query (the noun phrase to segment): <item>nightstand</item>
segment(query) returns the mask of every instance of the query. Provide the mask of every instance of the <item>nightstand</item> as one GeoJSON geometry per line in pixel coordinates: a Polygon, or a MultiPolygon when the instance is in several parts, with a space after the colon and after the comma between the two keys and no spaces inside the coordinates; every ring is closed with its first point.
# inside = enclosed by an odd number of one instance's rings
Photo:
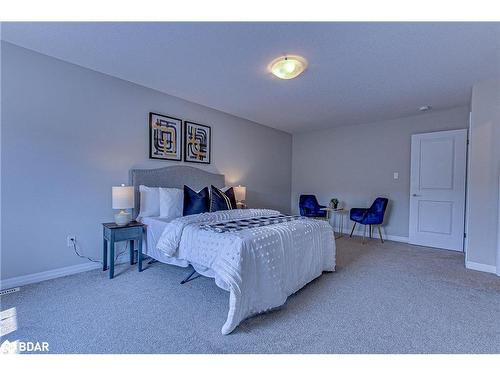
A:
{"type": "Polygon", "coordinates": [[[138,271],[142,273],[142,242],[145,225],[137,221],[133,221],[125,226],[119,226],[114,223],[103,223],[103,271],[107,270],[108,266],[108,244],[110,249],[109,264],[109,277],[111,280],[114,276],[115,247],[115,243],[121,241],[130,241],[130,265],[134,264],[134,255],[135,251],[134,246],[134,241],[137,241],[137,257],[138,271]]]}

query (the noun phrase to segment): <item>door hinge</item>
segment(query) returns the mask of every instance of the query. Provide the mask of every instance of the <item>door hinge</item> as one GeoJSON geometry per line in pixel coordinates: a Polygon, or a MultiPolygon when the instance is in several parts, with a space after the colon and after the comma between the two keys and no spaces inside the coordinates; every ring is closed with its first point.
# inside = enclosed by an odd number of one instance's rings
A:
{"type": "Polygon", "coordinates": [[[467,235],[468,234],[464,233],[464,238],[468,237],[467,236],[467,235]]]}

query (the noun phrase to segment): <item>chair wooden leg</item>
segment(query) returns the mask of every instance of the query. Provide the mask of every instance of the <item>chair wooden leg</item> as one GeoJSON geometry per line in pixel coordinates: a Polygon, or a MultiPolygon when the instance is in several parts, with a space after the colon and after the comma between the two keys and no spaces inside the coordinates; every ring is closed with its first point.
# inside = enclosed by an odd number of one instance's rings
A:
{"type": "Polygon", "coordinates": [[[350,239],[352,236],[357,223],[355,222],[354,222],[350,235],[350,239]]]}
{"type": "Polygon", "coordinates": [[[384,243],[384,242],[381,231],[380,226],[379,224],[378,226],[377,226],[381,242],[384,243]]]}
{"type": "Polygon", "coordinates": [[[370,223],[369,228],[369,237],[372,238],[372,226],[370,223]]]}

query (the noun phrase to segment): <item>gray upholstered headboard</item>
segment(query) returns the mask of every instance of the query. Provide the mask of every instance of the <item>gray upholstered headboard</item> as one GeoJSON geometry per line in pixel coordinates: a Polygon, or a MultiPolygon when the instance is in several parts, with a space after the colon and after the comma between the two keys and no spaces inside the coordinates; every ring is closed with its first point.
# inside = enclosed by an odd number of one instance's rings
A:
{"type": "Polygon", "coordinates": [[[136,218],[140,211],[140,200],[139,185],[144,185],[152,187],[166,187],[183,189],[184,184],[194,189],[198,190],[211,185],[218,187],[223,187],[225,183],[225,179],[224,175],[211,173],[197,168],[181,165],[176,165],[153,169],[131,169],[129,173],[130,184],[134,186],[134,190],[135,206],[133,212],[133,217],[136,218]]]}

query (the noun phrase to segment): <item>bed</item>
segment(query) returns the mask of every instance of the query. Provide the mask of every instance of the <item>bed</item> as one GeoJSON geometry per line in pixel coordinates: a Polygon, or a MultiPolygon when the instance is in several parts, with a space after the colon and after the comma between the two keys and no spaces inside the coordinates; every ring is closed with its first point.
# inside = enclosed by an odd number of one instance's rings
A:
{"type": "MultiPolygon", "coordinates": [[[[184,267],[192,266],[199,274],[214,279],[217,286],[229,292],[229,309],[227,319],[221,330],[222,334],[229,334],[246,318],[283,305],[288,297],[325,272],[335,271],[335,243],[333,229],[326,221],[287,216],[286,221],[238,230],[220,233],[208,228],[239,220],[248,221],[256,221],[260,219],[282,217],[278,211],[267,209],[237,209],[185,216],[170,220],[153,217],[142,218],[143,223],[147,225],[146,234],[145,254],[158,261],[168,264],[184,267]]],[[[212,185],[223,188],[225,181],[224,176],[188,166],[171,166],[158,169],[131,169],[130,174],[131,182],[135,189],[135,201],[134,216],[138,215],[140,208],[139,185],[180,188],[186,185],[194,189],[198,189],[212,185]]]]}

